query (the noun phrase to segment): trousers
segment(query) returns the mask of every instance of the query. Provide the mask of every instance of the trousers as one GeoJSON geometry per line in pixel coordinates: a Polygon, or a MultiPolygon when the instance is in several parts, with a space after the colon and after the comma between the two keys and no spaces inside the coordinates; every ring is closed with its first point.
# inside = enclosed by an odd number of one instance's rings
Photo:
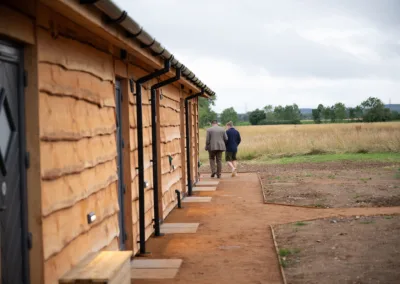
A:
{"type": "Polygon", "coordinates": [[[209,158],[212,175],[213,174],[221,175],[222,167],[222,155],[223,151],[216,150],[218,151],[209,151],[209,158]]]}

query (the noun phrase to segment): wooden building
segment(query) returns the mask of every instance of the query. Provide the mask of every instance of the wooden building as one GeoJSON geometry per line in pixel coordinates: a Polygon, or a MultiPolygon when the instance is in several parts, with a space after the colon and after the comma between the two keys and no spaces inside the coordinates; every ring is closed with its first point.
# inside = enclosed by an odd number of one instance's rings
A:
{"type": "Polygon", "coordinates": [[[144,251],[145,242],[154,232],[156,214],[160,220],[164,220],[177,204],[176,189],[183,195],[187,194],[187,188],[198,179],[198,96],[210,97],[214,93],[123,11],[110,0],[0,0],[0,200],[1,278],[3,284],[20,283],[55,283],[91,254],[103,251],[132,251],[134,255],[144,251]],[[188,164],[186,150],[187,141],[190,146],[188,164]],[[152,86],[156,95],[151,100],[152,86]],[[188,121],[189,135],[185,132],[188,121]]]}

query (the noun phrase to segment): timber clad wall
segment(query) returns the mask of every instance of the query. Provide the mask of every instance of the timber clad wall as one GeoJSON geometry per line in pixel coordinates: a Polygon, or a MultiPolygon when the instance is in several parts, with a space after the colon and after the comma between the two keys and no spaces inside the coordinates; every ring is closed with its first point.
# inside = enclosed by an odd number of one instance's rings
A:
{"type": "MultiPolygon", "coordinates": [[[[40,157],[40,177],[36,175],[41,184],[36,187],[41,194],[37,221],[44,237],[34,234],[34,242],[43,242],[43,259],[34,260],[44,265],[44,284],[58,284],[58,279],[92,252],[104,250],[119,250],[119,221],[117,154],[115,84],[116,77],[137,79],[155,70],[145,70],[142,66],[125,63],[115,56],[120,49],[38,2],[37,7],[35,38],[38,52],[37,56],[40,157]],[[94,223],[88,224],[86,215],[94,211],[97,218],[94,223]]],[[[184,106],[183,101],[188,94],[173,84],[162,88],[163,99],[159,101],[159,157],[161,217],[165,218],[177,204],[175,190],[186,192],[185,158],[184,106]],[[169,155],[173,158],[174,169],[170,166],[169,155]]],[[[124,214],[127,218],[129,242],[134,254],[139,251],[139,239],[138,160],[136,108],[135,96],[127,90],[128,82],[122,79],[123,105],[123,134],[126,146],[124,150],[124,181],[130,194],[126,194],[124,214]]],[[[153,202],[150,93],[150,86],[159,81],[155,79],[142,86],[143,102],[143,124],[145,181],[149,182],[149,187],[145,189],[145,207],[146,239],[153,233],[153,202]]],[[[198,145],[198,122],[197,99],[190,103],[191,152],[193,179],[197,179],[198,145]]],[[[32,193],[32,185],[28,183],[28,191],[32,193]]],[[[27,104],[27,115],[32,111],[27,104]]],[[[33,82],[28,88],[36,88],[33,82]]],[[[32,60],[36,64],[36,56],[32,60]]]]}
{"type": "Polygon", "coordinates": [[[191,126],[190,128],[191,146],[190,153],[191,157],[192,175],[192,181],[195,182],[199,179],[198,172],[198,165],[199,157],[198,148],[197,148],[199,143],[198,140],[198,117],[197,108],[198,110],[197,98],[190,100],[189,107],[189,113],[190,117],[189,122],[191,126]]]}
{"type": "Polygon", "coordinates": [[[42,212],[45,283],[57,283],[58,278],[69,270],[91,252],[102,250],[118,250],[119,225],[118,220],[117,173],[116,156],[115,82],[114,65],[112,56],[76,39],[59,34],[51,36],[50,10],[43,14],[37,32],[39,66],[38,67],[40,99],[39,103],[42,193],[42,212]],[[89,225],[85,217],[91,210],[97,214],[96,222],[89,225]]]}
{"type": "MultiPolygon", "coordinates": [[[[149,187],[145,189],[145,213],[146,239],[153,233],[153,223],[152,221],[154,217],[153,206],[153,200],[152,165],[151,161],[152,157],[152,151],[151,122],[150,91],[148,87],[155,81],[142,85],[142,100],[143,118],[144,170],[144,180],[149,183],[149,187]]],[[[139,239],[139,203],[138,172],[136,168],[138,165],[137,129],[136,104],[136,98],[130,93],[129,98],[130,105],[129,110],[130,142],[131,150],[130,161],[131,159],[131,178],[133,231],[133,252],[136,253],[140,248],[138,243],[139,239]]],[[[130,64],[129,69],[129,77],[136,79],[148,74],[141,69],[130,64]]]]}
{"type": "Polygon", "coordinates": [[[192,126],[191,131],[192,161],[192,167],[193,173],[192,175],[194,183],[198,178],[198,153],[197,149],[198,145],[198,139],[197,141],[198,135],[198,122],[197,117],[198,119],[197,112],[197,98],[196,98],[192,100],[191,107],[191,120],[192,126]]]}
{"type": "Polygon", "coordinates": [[[174,208],[177,203],[175,190],[177,189],[182,192],[182,177],[183,179],[182,169],[181,158],[182,153],[181,148],[181,138],[182,140],[180,129],[180,90],[174,86],[167,86],[162,89],[163,98],[160,102],[160,130],[162,177],[162,195],[164,218],[168,215],[170,211],[174,208]],[[171,155],[174,169],[170,166],[169,157],[171,155]]]}
{"type": "MultiPolygon", "coordinates": [[[[189,129],[190,133],[189,134],[191,138],[191,146],[190,151],[192,171],[192,182],[196,182],[199,178],[198,168],[199,156],[198,145],[199,147],[199,139],[198,116],[198,103],[196,98],[189,101],[189,125],[190,125],[189,129]]],[[[184,149],[185,165],[186,166],[187,159],[186,152],[186,148],[185,151],[184,149]]],[[[187,179],[187,175],[185,175],[184,179],[186,187],[188,183],[187,179]]],[[[183,122],[183,129],[185,129],[186,125],[185,119],[183,122]]],[[[186,133],[184,133],[184,137],[181,139],[186,139],[186,133]]],[[[184,107],[181,108],[184,110],[184,107]]],[[[186,141],[185,142],[183,145],[185,145],[186,141]]]]}

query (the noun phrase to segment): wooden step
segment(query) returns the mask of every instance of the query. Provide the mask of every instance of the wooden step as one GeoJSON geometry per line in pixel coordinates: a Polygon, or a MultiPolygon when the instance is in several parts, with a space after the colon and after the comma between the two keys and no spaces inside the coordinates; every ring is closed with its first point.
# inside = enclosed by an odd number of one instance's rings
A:
{"type": "Polygon", "coordinates": [[[95,283],[100,284],[130,284],[131,282],[130,262],[132,254],[132,251],[101,251],[103,252],[94,253],[90,255],[74,267],[59,280],[60,284],[70,283],[89,284],[95,283]]]}

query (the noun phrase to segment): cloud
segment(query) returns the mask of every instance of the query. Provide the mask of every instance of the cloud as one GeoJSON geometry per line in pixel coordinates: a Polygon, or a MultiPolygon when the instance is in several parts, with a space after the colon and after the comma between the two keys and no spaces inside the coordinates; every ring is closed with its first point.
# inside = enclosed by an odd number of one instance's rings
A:
{"type": "Polygon", "coordinates": [[[241,112],[270,104],[275,105],[296,103],[301,107],[315,107],[318,103],[331,104],[340,101],[353,106],[370,96],[377,96],[386,102],[391,98],[393,102],[400,101],[399,91],[400,71],[400,2],[396,0],[377,1],[371,0],[344,0],[328,1],[310,0],[306,1],[240,0],[197,1],[191,0],[167,0],[139,1],[114,0],[170,50],[204,82],[217,93],[216,112],[231,106],[241,112]]]}

